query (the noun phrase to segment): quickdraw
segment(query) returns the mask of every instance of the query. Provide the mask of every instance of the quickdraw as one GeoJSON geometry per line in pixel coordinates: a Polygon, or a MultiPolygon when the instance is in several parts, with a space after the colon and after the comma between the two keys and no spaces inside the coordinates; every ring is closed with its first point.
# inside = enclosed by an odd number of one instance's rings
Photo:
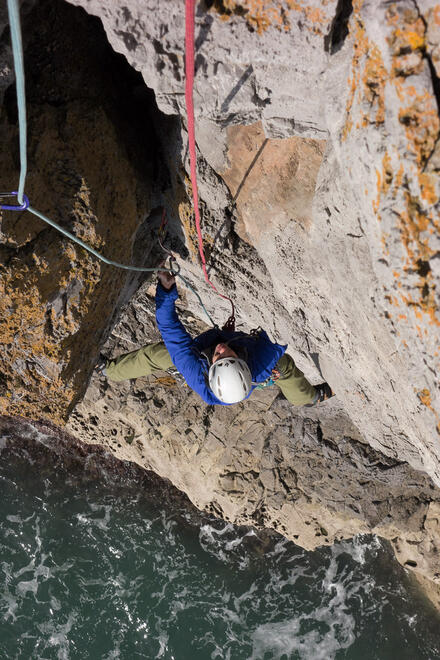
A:
{"type": "MultiPolygon", "coordinates": [[[[0,204],[0,209],[4,210],[19,211],[28,209],[30,203],[28,197],[23,193],[23,202],[14,205],[4,204],[0,204]]],[[[9,197],[17,197],[17,201],[19,196],[19,192],[15,191],[9,193],[0,193],[0,198],[9,197]]]]}

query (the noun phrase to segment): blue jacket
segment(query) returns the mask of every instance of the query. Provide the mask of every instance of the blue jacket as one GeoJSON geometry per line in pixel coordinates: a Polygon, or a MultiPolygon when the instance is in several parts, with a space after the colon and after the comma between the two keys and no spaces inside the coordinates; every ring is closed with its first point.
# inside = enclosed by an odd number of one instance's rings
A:
{"type": "Polygon", "coordinates": [[[156,291],[156,316],[157,324],[166,347],[176,368],[183,376],[187,384],[208,404],[227,405],[218,399],[210,389],[208,383],[209,362],[202,352],[206,349],[222,342],[229,342],[234,350],[246,350],[246,360],[252,375],[253,384],[251,391],[255,388],[255,384],[263,382],[271,376],[272,370],[285,352],[287,346],[283,346],[270,341],[265,331],[260,331],[257,338],[241,332],[224,331],[218,328],[213,328],[193,339],[188,333],[177,316],[175,302],[178,297],[177,286],[172,287],[169,291],[165,289],[158,283],[156,291]]]}

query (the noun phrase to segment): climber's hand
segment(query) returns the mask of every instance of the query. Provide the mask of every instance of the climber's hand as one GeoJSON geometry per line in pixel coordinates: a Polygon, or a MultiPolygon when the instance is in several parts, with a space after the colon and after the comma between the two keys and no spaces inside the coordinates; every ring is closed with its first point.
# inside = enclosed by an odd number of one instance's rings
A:
{"type": "MultiPolygon", "coordinates": [[[[161,284],[166,290],[170,290],[174,286],[176,282],[175,277],[170,272],[164,271],[158,271],[158,279],[161,284]]],[[[166,260],[160,264],[160,268],[164,268],[165,266],[166,260]]]]}

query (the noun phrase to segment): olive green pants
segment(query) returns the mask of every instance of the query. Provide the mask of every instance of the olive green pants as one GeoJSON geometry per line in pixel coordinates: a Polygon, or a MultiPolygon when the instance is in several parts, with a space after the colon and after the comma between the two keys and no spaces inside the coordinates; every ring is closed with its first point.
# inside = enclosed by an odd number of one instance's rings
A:
{"type": "Polygon", "coordinates": [[[168,351],[163,342],[157,342],[145,346],[139,349],[120,356],[113,360],[107,362],[104,372],[107,377],[113,381],[119,381],[136,378],[149,375],[157,371],[163,371],[174,367],[168,351]]]}
{"type": "MultiPolygon", "coordinates": [[[[104,373],[112,381],[120,381],[149,375],[157,371],[163,371],[174,367],[169,354],[163,342],[157,342],[145,346],[139,349],[123,355],[107,362],[104,373]]],[[[316,390],[307,380],[304,375],[296,366],[290,354],[283,354],[276,366],[282,376],[275,382],[290,403],[299,406],[315,402],[316,390]]]]}
{"type": "Polygon", "coordinates": [[[285,398],[291,403],[299,406],[314,403],[317,396],[317,391],[314,386],[310,384],[303,374],[296,366],[292,357],[288,354],[284,354],[277,363],[276,368],[280,371],[281,377],[276,381],[276,385],[280,388],[285,398]]]}

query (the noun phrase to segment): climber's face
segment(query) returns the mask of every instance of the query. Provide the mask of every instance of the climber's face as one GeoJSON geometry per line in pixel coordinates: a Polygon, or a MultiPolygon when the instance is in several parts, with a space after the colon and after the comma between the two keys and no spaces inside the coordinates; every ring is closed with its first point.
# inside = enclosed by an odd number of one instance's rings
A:
{"type": "Polygon", "coordinates": [[[236,353],[225,343],[220,343],[215,346],[212,362],[213,364],[219,359],[230,357],[238,357],[236,353]]]}

